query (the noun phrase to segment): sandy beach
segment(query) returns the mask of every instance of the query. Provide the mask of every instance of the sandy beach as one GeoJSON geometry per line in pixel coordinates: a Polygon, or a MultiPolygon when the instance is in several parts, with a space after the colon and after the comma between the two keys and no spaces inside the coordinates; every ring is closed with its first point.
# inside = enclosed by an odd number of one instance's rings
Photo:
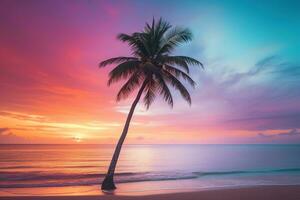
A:
{"type": "Polygon", "coordinates": [[[8,197],[0,197],[0,200],[28,200],[26,199],[35,200],[98,200],[136,200],[140,199],[147,200],[195,200],[199,199],[204,200],[241,200],[239,199],[248,200],[300,200],[300,186],[298,185],[296,186],[260,186],[240,188],[223,189],[219,189],[200,191],[173,193],[164,194],[146,195],[97,195],[75,196],[41,196],[43,197],[35,196],[30,196],[8,197]]]}

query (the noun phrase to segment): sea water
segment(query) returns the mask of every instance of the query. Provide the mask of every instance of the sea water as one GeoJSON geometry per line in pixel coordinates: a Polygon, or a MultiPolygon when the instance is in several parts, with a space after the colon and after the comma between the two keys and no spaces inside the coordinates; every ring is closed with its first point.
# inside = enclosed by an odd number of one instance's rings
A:
{"type": "MultiPolygon", "coordinates": [[[[208,188],[234,186],[261,185],[291,185],[300,184],[300,145],[124,145],[116,170],[115,182],[121,184],[144,183],[144,189],[150,188],[155,189],[202,188],[208,188]]],[[[0,192],[9,189],[9,191],[20,190],[28,188],[40,188],[88,186],[99,186],[104,177],[114,150],[114,145],[88,145],[79,144],[75,145],[0,145],[0,192]]]]}

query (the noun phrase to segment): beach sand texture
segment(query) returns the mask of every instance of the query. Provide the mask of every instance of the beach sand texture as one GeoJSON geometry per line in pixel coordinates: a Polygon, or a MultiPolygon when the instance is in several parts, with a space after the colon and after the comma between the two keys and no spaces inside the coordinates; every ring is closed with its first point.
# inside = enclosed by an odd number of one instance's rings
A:
{"type": "Polygon", "coordinates": [[[40,197],[36,196],[32,197],[28,196],[20,197],[0,197],[0,200],[64,200],[141,200],[139,199],[146,200],[300,200],[300,186],[256,186],[254,187],[241,188],[223,189],[217,189],[211,190],[190,192],[172,193],[166,194],[146,195],[130,196],[108,195],[102,195],[80,196],[46,196],[40,197]]]}

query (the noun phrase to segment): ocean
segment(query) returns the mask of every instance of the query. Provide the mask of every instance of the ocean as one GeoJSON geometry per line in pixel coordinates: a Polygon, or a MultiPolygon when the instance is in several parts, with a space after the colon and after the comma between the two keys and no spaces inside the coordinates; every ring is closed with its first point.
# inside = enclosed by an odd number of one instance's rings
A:
{"type": "MultiPolygon", "coordinates": [[[[159,182],[159,188],[171,189],[180,188],[204,188],[245,186],[250,185],[291,185],[300,184],[300,145],[124,145],[116,171],[115,182],[121,184],[144,182],[152,187],[159,182]]],[[[89,145],[77,144],[75,145],[0,145],[0,191],[13,191],[13,189],[38,188],[89,186],[99,186],[104,176],[108,166],[114,149],[114,145],[89,145]]]]}

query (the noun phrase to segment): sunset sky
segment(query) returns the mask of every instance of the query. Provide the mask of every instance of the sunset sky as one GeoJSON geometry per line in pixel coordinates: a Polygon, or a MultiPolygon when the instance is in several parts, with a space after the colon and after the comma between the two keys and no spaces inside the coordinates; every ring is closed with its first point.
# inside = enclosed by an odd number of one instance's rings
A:
{"type": "Polygon", "coordinates": [[[176,54],[191,56],[203,62],[205,70],[194,68],[191,75],[197,83],[196,90],[190,90],[192,97],[191,107],[175,92],[175,103],[173,110],[159,98],[147,112],[141,104],[136,111],[125,143],[130,144],[167,143],[300,143],[300,3],[296,1],[145,1],[70,1],[52,0],[46,1],[0,0],[0,143],[88,143],[111,144],[117,141],[134,95],[125,101],[115,102],[116,96],[120,84],[107,87],[108,73],[113,66],[102,69],[98,69],[98,62],[114,56],[130,55],[129,47],[115,39],[118,33],[129,33],[142,30],[145,23],[151,21],[153,17],[162,17],[173,24],[190,28],[194,36],[193,41],[178,48],[176,54]]]}

